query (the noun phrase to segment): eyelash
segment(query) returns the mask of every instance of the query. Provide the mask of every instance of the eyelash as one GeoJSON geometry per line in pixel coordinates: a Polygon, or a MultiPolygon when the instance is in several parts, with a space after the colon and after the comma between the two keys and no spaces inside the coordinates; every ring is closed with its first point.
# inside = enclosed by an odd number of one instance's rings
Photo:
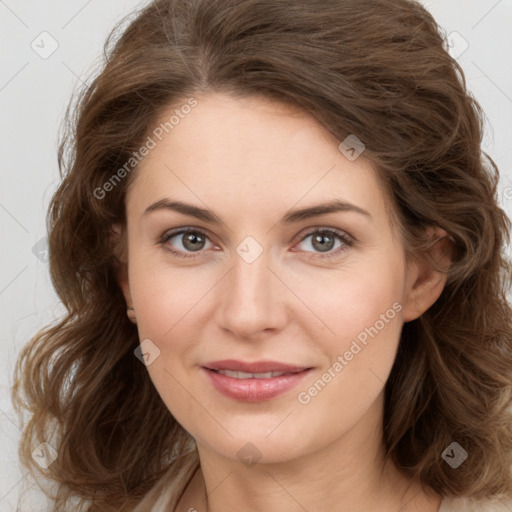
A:
{"type": "MultiPolygon", "coordinates": [[[[331,228],[319,228],[317,227],[307,232],[297,243],[303,242],[307,238],[312,235],[317,233],[326,234],[336,237],[342,241],[344,245],[336,250],[325,254],[319,253],[313,253],[313,259],[328,259],[336,257],[354,245],[354,240],[342,231],[331,228]]],[[[190,228],[181,228],[175,231],[168,232],[163,235],[158,242],[160,244],[168,251],[177,257],[186,258],[193,258],[198,256],[202,251],[198,251],[195,253],[184,253],[181,251],[177,251],[165,245],[170,239],[178,235],[191,232],[199,234],[209,239],[206,233],[202,229],[188,227],[190,228]]]]}

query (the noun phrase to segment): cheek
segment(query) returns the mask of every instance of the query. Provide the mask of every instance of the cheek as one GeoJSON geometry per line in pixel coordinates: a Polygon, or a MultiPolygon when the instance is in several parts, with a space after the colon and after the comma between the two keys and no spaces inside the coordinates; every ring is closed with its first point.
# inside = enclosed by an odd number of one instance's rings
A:
{"type": "Polygon", "coordinates": [[[195,424],[194,416],[199,415],[197,421],[204,421],[197,410],[191,407],[191,392],[197,395],[190,387],[190,371],[197,354],[199,342],[197,316],[202,310],[201,298],[205,297],[210,286],[206,279],[199,279],[196,270],[192,280],[184,269],[171,269],[167,266],[148,265],[147,261],[132,259],[130,271],[130,287],[134,306],[137,316],[137,326],[140,340],[150,340],[152,349],[157,355],[147,367],[149,375],[162,399],[169,410],[179,421],[188,418],[188,423],[195,424]]]}
{"type": "Polygon", "coordinates": [[[401,312],[403,308],[401,302],[402,298],[400,294],[399,287],[386,280],[376,281],[365,281],[365,286],[348,287],[341,295],[342,311],[338,317],[341,321],[336,324],[337,331],[343,340],[344,348],[350,351],[355,342],[364,348],[374,339],[382,350],[394,350],[401,330],[401,312]]]}
{"type": "Polygon", "coordinates": [[[162,264],[151,265],[148,269],[148,263],[134,258],[133,264],[130,268],[130,286],[134,307],[137,313],[137,324],[141,338],[154,338],[161,345],[167,339],[172,339],[173,343],[166,348],[178,351],[187,346],[190,340],[184,331],[185,326],[202,311],[201,305],[207,298],[208,293],[215,284],[214,276],[198,268],[172,268],[168,265],[162,264]]]}
{"type": "Polygon", "coordinates": [[[302,328],[309,329],[309,337],[315,341],[316,348],[326,353],[329,359],[321,373],[308,381],[301,389],[306,393],[302,402],[316,401],[318,405],[331,403],[331,400],[352,406],[355,411],[368,405],[363,396],[371,401],[380,393],[391,370],[399,343],[402,326],[403,275],[399,264],[379,258],[380,265],[370,264],[351,269],[335,277],[330,276],[313,287],[303,280],[301,294],[308,298],[308,304],[318,317],[308,324],[304,323],[302,328]]]}
{"type": "Polygon", "coordinates": [[[296,399],[299,408],[297,412],[303,420],[302,436],[315,438],[315,432],[321,431],[325,441],[335,439],[343,432],[347,432],[366,414],[382,393],[394,362],[399,342],[402,325],[401,315],[402,307],[398,290],[381,282],[379,287],[372,285],[370,294],[364,290],[348,287],[342,292],[338,292],[338,300],[336,306],[329,306],[325,311],[325,320],[336,333],[335,337],[329,332],[315,338],[317,344],[328,354],[329,362],[298,389],[296,399]]]}
{"type": "Polygon", "coordinates": [[[364,341],[364,333],[373,326],[383,333],[389,332],[392,324],[394,335],[399,331],[401,304],[403,297],[403,277],[400,273],[399,265],[388,264],[380,259],[380,265],[362,265],[355,268],[347,268],[342,271],[312,277],[308,276],[299,280],[295,279],[294,292],[303,299],[307,307],[306,315],[301,315],[303,319],[303,327],[308,329],[312,338],[322,333],[325,340],[332,339],[332,346],[338,351],[349,345],[351,341],[358,336],[364,341]]]}

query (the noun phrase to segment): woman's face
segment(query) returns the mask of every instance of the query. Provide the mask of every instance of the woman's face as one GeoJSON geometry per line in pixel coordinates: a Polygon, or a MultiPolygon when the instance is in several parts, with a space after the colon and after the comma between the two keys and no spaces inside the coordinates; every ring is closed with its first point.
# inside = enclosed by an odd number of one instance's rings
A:
{"type": "MultiPolygon", "coordinates": [[[[128,280],[123,286],[127,300],[133,307],[150,377],[169,410],[198,443],[231,460],[248,454],[267,462],[287,460],[322,449],[343,436],[382,404],[383,389],[393,364],[403,322],[414,318],[411,293],[416,276],[413,265],[406,271],[403,249],[391,229],[380,184],[364,153],[353,161],[338,149],[339,142],[314,119],[291,108],[256,97],[241,100],[213,93],[197,98],[198,103],[143,159],[127,196],[128,280]],[[337,201],[343,206],[328,213],[310,215],[307,210],[337,201]],[[261,375],[285,365],[298,367],[282,376],[261,375]],[[213,368],[245,369],[247,374],[215,373],[213,368]],[[241,363],[255,363],[273,362],[274,366],[243,367],[241,363]]],[[[172,115],[174,108],[161,118],[163,122],[172,115]]]]}

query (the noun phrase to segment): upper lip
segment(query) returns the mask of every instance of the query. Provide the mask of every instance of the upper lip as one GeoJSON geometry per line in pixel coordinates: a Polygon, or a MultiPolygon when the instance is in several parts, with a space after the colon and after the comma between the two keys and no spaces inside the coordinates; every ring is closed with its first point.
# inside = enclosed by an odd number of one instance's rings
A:
{"type": "Polygon", "coordinates": [[[246,362],[235,360],[221,360],[219,361],[209,362],[204,364],[203,367],[214,370],[224,370],[239,371],[249,373],[263,373],[277,371],[298,373],[311,367],[299,366],[287,364],[275,361],[266,361],[246,362]]]}

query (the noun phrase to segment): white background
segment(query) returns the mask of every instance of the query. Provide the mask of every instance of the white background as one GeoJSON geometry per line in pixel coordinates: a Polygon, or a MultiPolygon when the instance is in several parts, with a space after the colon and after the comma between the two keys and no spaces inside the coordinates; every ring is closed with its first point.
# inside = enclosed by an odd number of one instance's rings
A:
{"type": "MultiPolygon", "coordinates": [[[[58,182],[57,153],[58,130],[72,91],[84,81],[100,62],[104,40],[116,22],[135,8],[145,5],[146,1],[120,0],[70,0],[66,2],[54,0],[0,0],[0,34],[2,49],[0,65],[1,153],[0,230],[2,241],[0,257],[0,335],[3,352],[0,361],[0,512],[15,512],[24,471],[19,465],[16,452],[19,435],[18,421],[12,410],[9,391],[14,363],[21,348],[35,332],[58,316],[62,310],[52,289],[43,255],[35,256],[33,246],[45,236],[45,219],[48,202],[58,182]],[[57,41],[58,49],[46,59],[41,58],[31,46],[33,41],[44,51],[40,34],[46,31],[57,41]]],[[[512,69],[510,58],[512,47],[512,0],[425,0],[424,3],[447,33],[459,32],[453,51],[459,51],[464,40],[470,45],[458,58],[465,72],[469,88],[482,106],[488,117],[483,147],[497,163],[502,175],[500,196],[503,206],[510,216],[512,212],[512,69]]],[[[28,510],[45,510],[44,499],[40,497],[28,510]]],[[[46,38],[44,46],[47,51],[50,47],[51,40],[46,38]]]]}

